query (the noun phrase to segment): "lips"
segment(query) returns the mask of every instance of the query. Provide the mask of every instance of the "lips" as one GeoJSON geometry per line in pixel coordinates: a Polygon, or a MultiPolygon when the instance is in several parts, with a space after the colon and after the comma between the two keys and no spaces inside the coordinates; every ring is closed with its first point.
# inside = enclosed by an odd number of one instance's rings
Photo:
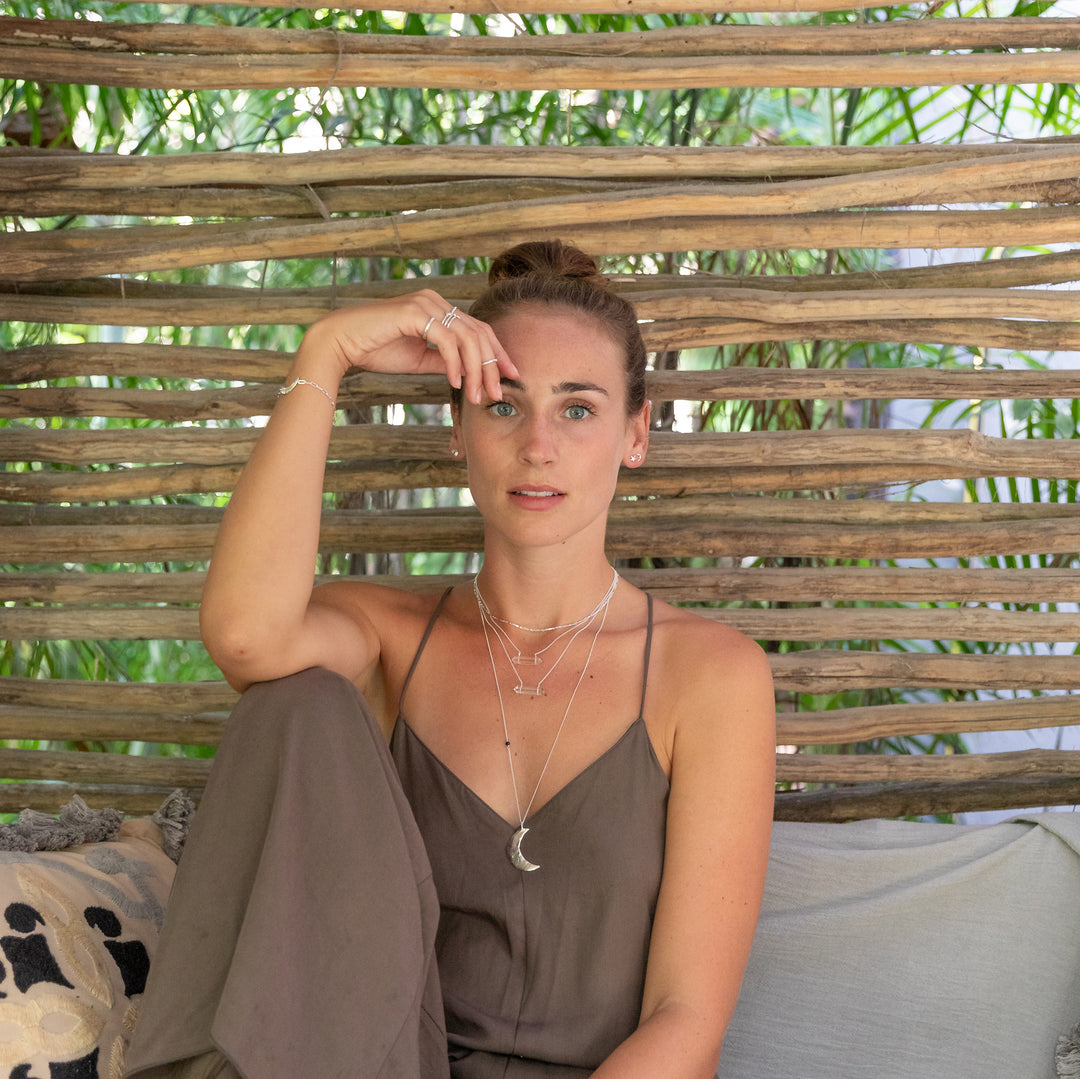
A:
{"type": "Polygon", "coordinates": [[[524,485],[512,489],[508,492],[510,499],[517,504],[526,508],[541,509],[550,507],[558,503],[565,496],[564,492],[546,485],[524,485]]]}

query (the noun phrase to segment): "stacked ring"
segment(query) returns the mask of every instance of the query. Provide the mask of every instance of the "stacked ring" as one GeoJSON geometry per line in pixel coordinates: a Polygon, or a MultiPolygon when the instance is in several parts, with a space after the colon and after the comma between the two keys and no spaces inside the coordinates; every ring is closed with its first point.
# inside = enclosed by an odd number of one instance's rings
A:
{"type": "Polygon", "coordinates": [[[441,321],[441,325],[446,328],[449,328],[453,321],[459,318],[458,309],[455,305],[446,314],[441,321]]]}

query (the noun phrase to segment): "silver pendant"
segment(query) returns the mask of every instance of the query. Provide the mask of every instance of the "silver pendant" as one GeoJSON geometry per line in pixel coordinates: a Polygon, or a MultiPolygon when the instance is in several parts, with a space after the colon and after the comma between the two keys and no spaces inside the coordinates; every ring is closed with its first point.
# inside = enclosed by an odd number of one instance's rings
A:
{"type": "Polygon", "coordinates": [[[525,696],[537,697],[545,695],[545,691],[541,685],[533,687],[522,685],[514,686],[514,693],[518,695],[525,696]]]}
{"type": "Polygon", "coordinates": [[[521,842],[530,829],[523,826],[514,832],[509,844],[508,853],[511,863],[522,872],[531,872],[537,870],[540,866],[528,860],[521,851],[521,842]]]}
{"type": "Polygon", "coordinates": [[[511,663],[515,666],[537,666],[543,663],[542,657],[538,655],[527,656],[520,653],[511,658],[511,663]]]}

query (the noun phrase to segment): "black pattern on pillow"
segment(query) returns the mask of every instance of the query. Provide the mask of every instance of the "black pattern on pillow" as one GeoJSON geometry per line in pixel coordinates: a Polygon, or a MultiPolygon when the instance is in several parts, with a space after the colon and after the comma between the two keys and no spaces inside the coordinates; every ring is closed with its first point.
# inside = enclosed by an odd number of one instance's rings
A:
{"type": "Polygon", "coordinates": [[[161,830],[149,818],[124,822],[114,839],[49,852],[17,850],[0,851],[0,1076],[4,1079],[122,1079],[125,1054],[163,918],[175,866],[162,849],[161,830]]]}

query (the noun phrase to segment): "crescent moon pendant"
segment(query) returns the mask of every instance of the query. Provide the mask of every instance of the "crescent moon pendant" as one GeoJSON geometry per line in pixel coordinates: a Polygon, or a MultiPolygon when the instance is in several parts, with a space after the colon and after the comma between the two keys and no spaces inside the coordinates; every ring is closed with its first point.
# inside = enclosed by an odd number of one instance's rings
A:
{"type": "Polygon", "coordinates": [[[529,830],[525,827],[520,827],[514,833],[510,840],[508,853],[511,863],[522,872],[533,872],[541,867],[537,864],[533,863],[526,858],[521,850],[522,840],[529,830]]]}

